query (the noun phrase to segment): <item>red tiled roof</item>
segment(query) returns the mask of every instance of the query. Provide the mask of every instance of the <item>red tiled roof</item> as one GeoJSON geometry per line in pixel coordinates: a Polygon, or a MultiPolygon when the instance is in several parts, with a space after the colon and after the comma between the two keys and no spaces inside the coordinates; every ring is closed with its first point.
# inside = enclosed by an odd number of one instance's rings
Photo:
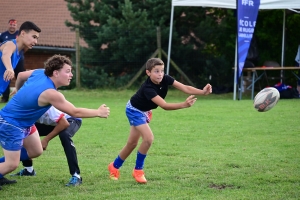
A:
{"type": "MultiPolygon", "coordinates": [[[[28,21],[34,22],[37,26],[41,28],[40,38],[39,38],[37,46],[46,46],[55,47],[70,48],[74,48],[75,38],[75,32],[70,30],[71,29],[64,24],[66,20],[73,22],[72,18],[69,11],[67,7],[67,3],[63,0],[40,0],[36,1],[30,0],[1,0],[0,3],[1,14],[0,21],[0,32],[6,31],[8,27],[8,20],[13,18],[17,20],[19,28],[23,22],[28,21]]],[[[83,44],[83,40],[79,43],[83,44]]]]}

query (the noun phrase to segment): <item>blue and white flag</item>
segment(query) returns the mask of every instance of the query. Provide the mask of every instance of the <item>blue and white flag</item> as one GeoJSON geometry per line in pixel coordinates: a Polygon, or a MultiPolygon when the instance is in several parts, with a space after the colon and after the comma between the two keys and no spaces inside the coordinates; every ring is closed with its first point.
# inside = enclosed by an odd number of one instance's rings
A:
{"type": "Polygon", "coordinates": [[[238,69],[238,79],[241,75],[248,52],[253,35],[256,23],[256,21],[260,4],[260,0],[237,0],[238,20],[237,25],[238,31],[237,29],[238,37],[238,69]]]}

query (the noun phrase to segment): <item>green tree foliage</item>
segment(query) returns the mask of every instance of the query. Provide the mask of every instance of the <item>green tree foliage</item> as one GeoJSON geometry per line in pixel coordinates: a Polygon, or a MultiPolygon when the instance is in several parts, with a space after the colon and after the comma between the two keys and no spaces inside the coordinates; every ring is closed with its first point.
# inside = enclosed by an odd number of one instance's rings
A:
{"type": "MultiPolygon", "coordinates": [[[[73,29],[78,28],[81,36],[89,46],[82,49],[81,63],[83,67],[82,82],[89,87],[105,87],[110,86],[117,87],[125,84],[141,67],[154,52],[157,48],[157,40],[156,27],[161,27],[161,35],[162,49],[167,53],[169,39],[171,4],[171,0],[65,0],[75,22],[66,21],[66,25],[73,29]]],[[[172,45],[171,58],[188,76],[199,88],[208,82],[215,86],[233,86],[233,72],[236,35],[236,19],[234,10],[226,9],[195,7],[175,7],[174,12],[172,45]]],[[[260,56],[259,65],[265,60],[280,60],[281,55],[282,21],[282,10],[259,12],[255,34],[257,38],[260,56]]],[[[286,55],[289,62],[296,53],[297,43],[291,35],[296,35],[299,18],[291,14],[287,19],[287,51],[286,55]]],[[[176,70],[170,66],[170,74],[180,81],[184,81],[176,70]]],[[[166,64],[167,59],[163,58],[166,64]]]]}
{"type": "Polygon", "coordinates": [[[110,76],[115,76],[129,72],[133,74],[136,70],[148,58],[150,54],[154,52],[156,48],[155,44],[156,40],[156,30],[153,21],[148,20],[148,13],[144,10],[136,8],[135,10],[131,2],[127,0],[125,2],[108,0],[98,1],[86,0],[88,1],[69,1],[69,8],[74,17],[74,20],[80,22],[73,24],[67,21],[67,25],[74,28],[79,28],[80,34],[85,40],[90,47],[82,51],[83,64],[93,73],[100,74],[106,73],[110,76]]]}
{"type": "MultiPolygon", "coordinates": [[[[171,0],[130,0],[121,1],[105,0],[98,1],[88,0],[66,0],[75,23],[66,22],[67,26],[79,29],[81,37],[85,40],[89,47],[82,50],[82,55],[81,59],[84,67],[84,73],[95,74],[100,75],[104,73],[109,76],[117,76],[125,74],[129,74],[133,75],[146,61],[149,57],[157,48],[156,26],[161,28],[161,33],[162,49],[167,52],[168,48],[171,4],[171,0]]],[[[171,57],[192,80],[198,85],[204,85],[208,80],[207,79],[211,74],[216,84],[221,84],[220,79],[221,74],[224,81],[224,74],[231,78],[231,68],[226,68],[223,66],[232,66],[234,51],[234,45],[229,39],[234,40],[234,29],[226,23],[228,21],[225,15],[232,15],[231,11],[219,9],[212,9],[197,7],[176,7],[174,15],[174,22],[171,57]]],[[[170,74],[180,79],[180,75],[170,66],[170,74]]]]}
{"type": "MultiPolygon", "coordinates": [[[[256,26],[255,33],[258,39],[258,44],[259,52],[260,56],[259,65],[263,65],[263,62],[267,60],[272,60],[276,61],[281,65],[282,42],[283,26],[283,10],[269,10],[267,11],[260,11],[258,17],[256,26]]],[[[285,46],[284,55],[284,66],[295,66],[295,57],[297,52],[297,48],[300,43],[299,34],[297,34],[300,21],[300,14],[287,10],[286,11],[285,46]]]]}

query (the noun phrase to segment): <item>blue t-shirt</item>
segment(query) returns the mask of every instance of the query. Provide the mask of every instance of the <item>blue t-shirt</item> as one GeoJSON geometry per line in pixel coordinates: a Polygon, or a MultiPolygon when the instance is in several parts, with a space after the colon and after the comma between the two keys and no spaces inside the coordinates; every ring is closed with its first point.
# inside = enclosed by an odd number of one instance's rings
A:
{"type": "MultiPolygon", "coordinates": [[[[2,58],[2,51],[0,51],[0,95],[5,91],[10,83],[10,81],[5,81],[3,78],[4,73],[6,70],[6,69],[1,58],[2,58]]],[[[12,42],[16,45],[16,49],[13,53],[11,57],[11,63],[14,70],[15,68],[23,54],[23,51],[18,52],[18,48],[17,44],[16,39],[13,39],[12,42]]],[[[6,40],[5,42],[0,44],[0,46],[6,42],[7,42],[6,40]]]]}
{"type": "Polygon", "coordinates": [[[19,31],[16,31],[16,32],[12,34],[7,31],[6,31],[2,33],[0,33],[0,43],[1,43],[8,40],[16,39],[18,35],[19,31]]]}
{"type": "Polygon", "coordinates": [[[35,70],[25,83],[6,105],[5,107],[0,110],[0,115],[4,119],[9,123],[18,127],[27,128],[33,125],[51,106],[50,104],[46,106],[38,106],[38,99],[41,93],[48,89],[56,89],[56,88],[53,82],[49,77],[44,74],[44,69],[35,70]]]}

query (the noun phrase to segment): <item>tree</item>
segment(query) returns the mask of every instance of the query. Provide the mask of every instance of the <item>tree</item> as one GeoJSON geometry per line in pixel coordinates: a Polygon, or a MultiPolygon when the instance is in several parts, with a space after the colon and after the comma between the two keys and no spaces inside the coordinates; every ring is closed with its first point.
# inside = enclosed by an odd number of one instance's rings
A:
{"type": "MultiPolygon", "coordinates": [[[[82,51],[82,60],[85,72],[89,74],[102,74],[106,77],[129,73],[133,75],[143,64],[156,49],[156,27],[160,25],[162,32],[162,48],[167,52],[170,22],[171,1],[161,0],[127,0],[123,1],[109,0],[94,1],[92,0],[66,0],[75,23],[66,22],[67,26],[79,29],[81,36],[90,47],[82,51]]],[[[204,85],[208,80],[209,75],[212,75],[217,84],[223,84],[218,80],[224,80],[224,69],[230,78],[230,68],[224,66],[229,65],[234,61],[228,58],[234,54],[234,44],[227,39],[230,38],[234,40],[234,30],[227,24],[226,15],[233,15],[231,13],[221,9],[211,9],[196,7],[176,7],[174,16],[174,29],[172,45],[172,59],[199,85],[204,85]]],[[[177,72],[171,69],[170,74],[174,76],[178,76],[177,72]]],[[[90,79],[86,77],[86,81],[90,79]]]]}

